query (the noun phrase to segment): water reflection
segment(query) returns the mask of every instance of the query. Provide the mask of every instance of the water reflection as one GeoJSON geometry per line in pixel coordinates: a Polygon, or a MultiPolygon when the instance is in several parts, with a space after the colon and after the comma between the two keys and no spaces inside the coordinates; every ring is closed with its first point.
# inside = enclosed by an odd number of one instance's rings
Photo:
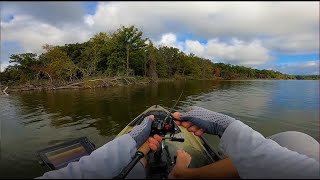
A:
{"type": "MultiPolygon", "coordinates": [[[[186,110],[189,106],[196,105],[232,116],[242,121],[266,136],[283,131],[292,130],[300,131],[308,134],[319,140],[319,98],[319,90],[318,81],[175,81],[140,86],[119,87],[100,89],[76,90],[44,91],[36,91],[13,94],[8,97],[0,96],[1,132],[1,160],[0,165],[1,173],[0,177],[34,177],[39,176],[45,171],[37,163],[34,155],[36,151],[44,147],[82,136],[86,136],[94,142],[98,147],[109,141],[118,133],[134,118],[151,105],[157,104],[171,108],[183,89],[184,91],[176,110],[186,110]]],[[[216,147],[218,141],[216,137],[208,136],[216,147]]]]}
{"type": "MultiPolygon", "coordinates": [[[[94,127],[98,129],[103,136],[113,135],[123,128],[129,121],[148,107],[154,104],[159,104],[170,108],[184,88],[184,93],[181,99],[179,106],[181,108],[192,105],[192,101],[200,100],[201,102],[210,101],[211,96],[209,92],[219,89],[219,91],[226,91],[232,87],[230,82],[194,81],[183,82],[182,80],[174,83],[162,83],[143,86],[118,87],[107,89],[81,90],[68,90],[48,92],[44,91],[34,92],[26,92],[18,95],[18,99],[21,103],[23,120],[21,123],[27,126],[44,126],[44,120],[51,126],[57,128],[76,126],[80,129],[94,127]]],[[[245,83],[238,85],[239,89],[245,83]]]]}

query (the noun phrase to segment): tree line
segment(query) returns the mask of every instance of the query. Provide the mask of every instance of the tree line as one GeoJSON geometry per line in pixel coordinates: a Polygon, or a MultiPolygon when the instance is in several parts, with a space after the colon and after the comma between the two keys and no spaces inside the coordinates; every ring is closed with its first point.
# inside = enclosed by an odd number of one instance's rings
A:
{"type": "Polygon", "coordinates": [[[53,83],[62,81],[67,82],[100,76],[105,76],[109,77],[118,76],[134,76],[147,77],[153,80],[160,78],[167,78],[208,79],[296,79],[296,77],[271,70],[260,70],[247,67],[221,63],[215,63],[208,59],[198,57],[193,54],[187,54],[176,48],[164,46],[156,47],[149,38],[143,38],[143,32],[134,26],[127,27],[123,26],[113,32],[101,32],[96,34],[87,41],[82,43],[68,44],[61,46],[54,46],[47,44],[43,45],[44,52],[40,54],[31,53],[13,54],[10,57],[10,65],[0,74],[1,78],[1,83],[8,84],[19,84],[43,80],[49,81],[53,83]]]}

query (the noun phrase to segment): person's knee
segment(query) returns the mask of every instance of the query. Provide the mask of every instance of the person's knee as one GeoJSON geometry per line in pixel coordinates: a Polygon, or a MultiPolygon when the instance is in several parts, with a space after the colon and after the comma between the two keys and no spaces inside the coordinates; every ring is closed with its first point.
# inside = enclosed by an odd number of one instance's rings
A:
{"type": "Polygon", "coordinates": [[[304,133],[296,131],[287,131],[285,132],[280,133],[270,136],[269,138],[273,140],[279,144],[279,145],[287,148],[293,151],[295,151],[301,154],[304,154],[319,161],[319,142],[312,137],[304,133]]]}

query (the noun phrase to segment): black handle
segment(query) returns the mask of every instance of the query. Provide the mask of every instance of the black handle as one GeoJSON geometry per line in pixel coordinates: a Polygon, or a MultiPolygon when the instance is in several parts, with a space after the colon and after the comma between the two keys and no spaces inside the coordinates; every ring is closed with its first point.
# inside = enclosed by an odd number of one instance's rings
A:
{"type": "Polygon", "coordinates": [[[140,159],[144,157],[144,154],[142,152],[138,151],[137,151],[131,162],[121,171],[119,175],[111,179],[124,179],[133,168],[139,161],[140,159]]]}
{"type": "Polygon", "coordinates": [[[184,138],[177,138],[173,137],[169,140],[173,141],[184,142],[184,138]]]}
{"type": "Polygon", "coordinates": [[[185,142],[183,141],[186,139],[182,138],[170,137],[169,137],[163,137],[162,140],[169,139],[171,141],[185,142]]]}

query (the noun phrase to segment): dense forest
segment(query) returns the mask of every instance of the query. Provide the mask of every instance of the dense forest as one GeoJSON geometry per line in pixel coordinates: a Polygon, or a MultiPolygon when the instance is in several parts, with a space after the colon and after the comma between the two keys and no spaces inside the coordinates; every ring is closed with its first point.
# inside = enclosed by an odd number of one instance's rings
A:
{"type": "MultiPolygon", "coordinates": [[[[0,75],[1,84],[15,85],[33,82],[47,82],[53,84],[78,81],[85,79],[100,77],[113,77],[117,76],[132,77],[145,77],[152,80],[163,79],[179,79],[183,78],[192,79],[296,79],[297,77],[270,70],[259,70],[246,67],[220,63],[215,63],[208,59],[198,57],[193,54],[187,54],[176,48],[163,46],[157,47],[147,38],[143,38],[143,33],[134,26],[127,27],[123,26],[116,31],[107,33],[103,32],[96,34],[86,42],[73,44],[66,44],[62,46],[54,46],[47,44],[43,45],[44,53],[40,54],[28,53],[10,55],[10,64],[0,75]]],[[[304,78],[300,76],[297,78],[304,78]]]]}
{"type": "Polygon", "coordinates": [[[319,80],[320,79],[320,75],[297,75],[294,77],[298,80],[319,80]]]}

